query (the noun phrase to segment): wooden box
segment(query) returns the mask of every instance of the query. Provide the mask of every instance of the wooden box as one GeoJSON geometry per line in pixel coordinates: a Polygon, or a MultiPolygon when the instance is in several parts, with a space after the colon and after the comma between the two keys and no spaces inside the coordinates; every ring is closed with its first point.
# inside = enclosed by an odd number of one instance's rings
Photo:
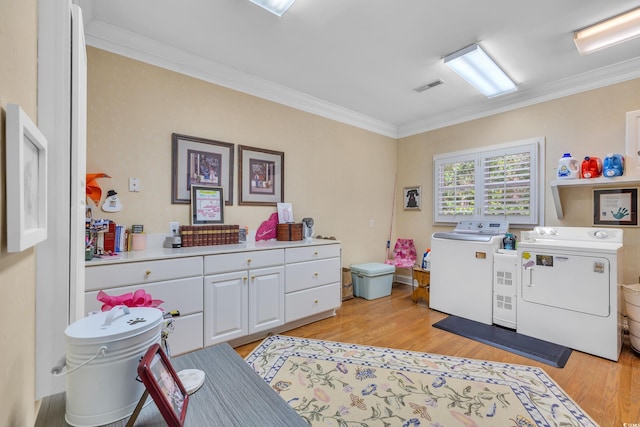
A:
{"type": "Polygon", "coordinates": [[[278,241],[297,241],[303,239],[303,223],[285,223],[283,224],[277,224],[277,235],[276,237],[278,241]]]}

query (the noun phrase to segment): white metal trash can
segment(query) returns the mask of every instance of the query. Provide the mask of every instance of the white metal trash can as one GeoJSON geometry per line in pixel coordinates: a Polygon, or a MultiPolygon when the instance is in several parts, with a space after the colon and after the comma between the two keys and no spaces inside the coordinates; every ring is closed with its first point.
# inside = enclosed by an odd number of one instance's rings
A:
{"type": "Polygon", "coordinates": [[[103,312],[80,319],[65,328],[66,350],[66,406],[65,419],[68,424],[75,426],[94,426],[107,424],[124,418],[132,414],[145,389],[142,383],[137,380],[137,368],[140,360],[152,344],[160,342],[163,315],[161,310],[147,307],[133,308],[118,306],[107,312],[103,312]]]}

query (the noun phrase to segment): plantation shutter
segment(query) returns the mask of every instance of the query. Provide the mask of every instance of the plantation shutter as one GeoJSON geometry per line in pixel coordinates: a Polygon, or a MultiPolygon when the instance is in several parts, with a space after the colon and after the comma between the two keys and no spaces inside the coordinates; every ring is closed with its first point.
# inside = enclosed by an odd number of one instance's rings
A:
{"type": "Polygon", "coordinates": [[[482,158],[483,186],[482,215],[486,217],[497,217],[504,218],[513,224],[520,223],[531,223],[533,214],[537,211],[534,183],[536,178],[534,158],[536,151],[531,145],[521,146],[506,150],[498,150],[486,153],[482,158]]]}
{"type": "Polygon", "coordinates": [[[438,221],[450,221],[452,217],[461,216],[475,216],[476,172],[475,164],[477,156],[473,155],[471,156],[462,156],[436,161],[436,183],[437,191],[433,193],[436,195],[436,216],[438,221]]]}
{"type": "Polygon", "coordinates": [[[544,150],[544,138],[537,138],[493,147],[485,151],[443,154],[434,156],[434,222],[456,222],[462,220],[505,220],[511,224],[538,225],[540,210],[538,192],[540,172],[539,152],[544,150]]]}

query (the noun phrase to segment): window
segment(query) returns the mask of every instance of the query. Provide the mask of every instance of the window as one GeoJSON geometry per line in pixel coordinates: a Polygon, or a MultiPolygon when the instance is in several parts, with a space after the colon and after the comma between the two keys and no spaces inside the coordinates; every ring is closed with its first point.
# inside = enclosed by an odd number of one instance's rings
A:
{"type": "Polygon", "coordinates": [[[511,225],[523,225],[534,226],[542,223],[543,208],[539,193],[544,167],[540,159],[544,159],[544,137],[487,147],[482,151],[469,151],[443,154],[434,156],[434,221],[438,223],[449,223],[464,220],[506,220],[511,225]]]}

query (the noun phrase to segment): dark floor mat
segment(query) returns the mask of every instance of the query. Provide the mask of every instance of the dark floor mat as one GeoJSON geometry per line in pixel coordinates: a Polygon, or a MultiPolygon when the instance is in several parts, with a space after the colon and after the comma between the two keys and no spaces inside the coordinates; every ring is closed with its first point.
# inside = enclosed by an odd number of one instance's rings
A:
{"type": "Polygon", "coordinates": [[[548,364],[555,367],[564,367],[572,352],[570,348],[548,342],[524,335],[518,333],[512,330],[493,325],[488,325],[455,316],[450,316],[434,324],[431,326],[468,338],[535,360],[548,364]]]}

